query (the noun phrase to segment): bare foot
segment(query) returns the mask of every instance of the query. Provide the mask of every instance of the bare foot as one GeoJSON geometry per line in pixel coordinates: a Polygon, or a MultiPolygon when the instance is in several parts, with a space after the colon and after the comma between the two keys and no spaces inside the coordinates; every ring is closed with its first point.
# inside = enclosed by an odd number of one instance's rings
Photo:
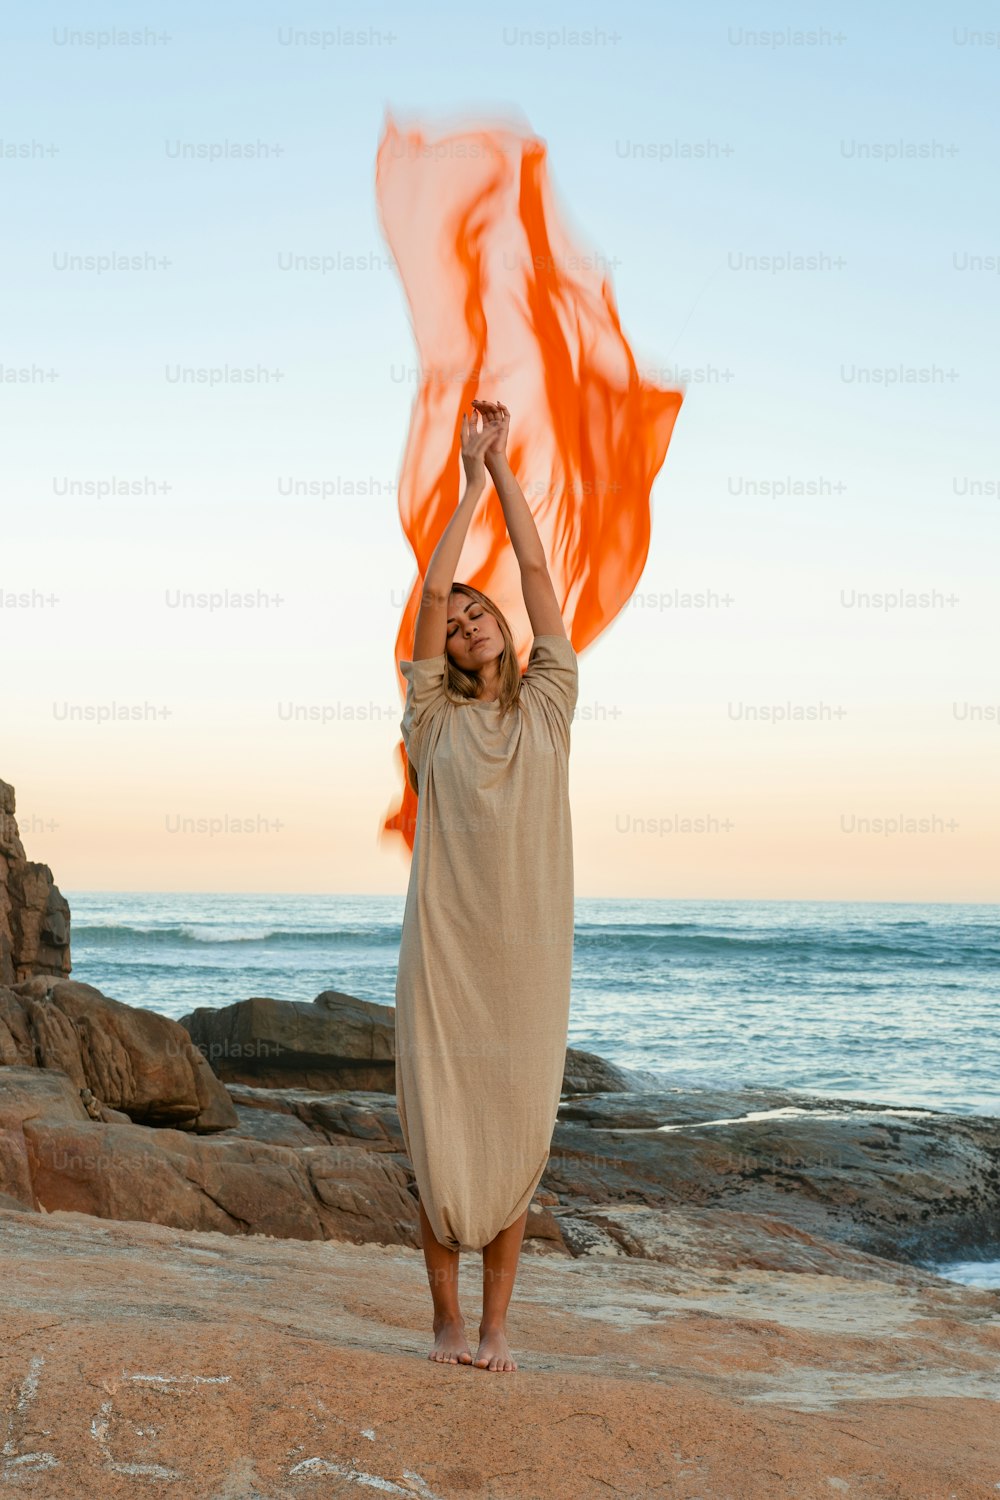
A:
{"type": "Polygon", "coordinates": [[[481,1327],[479,1344],[475,1361],[475,1367],[504,1372],[517,1370],[518,1366],[508,1346],[505,1329],[495,1327],[489,1328],[481,1327]]]}
{"type": "Polygon", "coordinates": [[[472,1354],[465,1336],[464,1320],[456,1319],[434,1324],[435,1342],[428,1358],[438,1362],[472,1364],[472,1354]]]}

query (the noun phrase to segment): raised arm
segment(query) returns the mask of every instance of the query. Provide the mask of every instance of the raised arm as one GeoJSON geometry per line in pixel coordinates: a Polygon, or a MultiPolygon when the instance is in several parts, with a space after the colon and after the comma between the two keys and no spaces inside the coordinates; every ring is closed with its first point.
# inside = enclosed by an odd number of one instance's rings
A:
{"type": "Polygon", "coordinates": [[[566,635],[561,610],[551,580],[544,551],[532,513],[507,459],[506,444],[510,415],[506,407],[498,403],[488,403],[474,400],[472,404],[493,424],[495,435],[484,456],[484,463],[493,480],[504,513],[508,534],[519,565],[523,598],[534,635],[566,635]]]}
{"type": "Polygon", "coordinates": [[[466,480],[463,495],[456,510],[444,530],[430,559],[423,585],[414,634],[413,661],[441,656],[446,650],[448,600],[472,515],[485,488],[486,475],[484,456],[486,449],[496,440],[496,420],[484,416],[482,431],[477,431],[475,413],[471,419],[462,414],[461,448],[466,480]]]}

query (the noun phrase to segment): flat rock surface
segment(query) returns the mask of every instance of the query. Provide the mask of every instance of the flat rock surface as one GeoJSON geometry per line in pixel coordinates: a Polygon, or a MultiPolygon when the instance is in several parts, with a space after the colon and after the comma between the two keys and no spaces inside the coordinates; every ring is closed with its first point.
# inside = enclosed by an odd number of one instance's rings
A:
{"type": "MultiPolygon", "coordinates": [[[[468,1496],[555,1500],[658,1496],[689,1500],[797,1500],[844,1495],[879,1500],[996,1500],[1000,1475],[1000,1293],[969,1289],[832,1245],[817,1272],[736,1266],[709,1222],[700,1235],[697,1213],[676,1220],[677,1263],[619,1256],[524,1253],[511,1312],[510,1339],[521,1368],[507,1374],[430,1363],[429,1292],[421,1253],[405,1247],[228,1236],[65,1213],[0,1212],[4,1313],[0,1340],[5,1408],[0,1490],[41,1497],[155,1495],[187,1500],[276,1500],[376,1493],[442,1500],[468,1496]]],[[[479,1258],[462,1256],[462,1303],[473,1340],[479,1311],[479,1258]]]]}

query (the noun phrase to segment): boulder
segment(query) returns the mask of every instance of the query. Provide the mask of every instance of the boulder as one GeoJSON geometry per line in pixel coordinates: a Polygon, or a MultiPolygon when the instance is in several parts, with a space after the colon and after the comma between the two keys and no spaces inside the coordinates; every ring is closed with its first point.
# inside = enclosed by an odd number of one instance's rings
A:
{"type": "Polygon", "coordinates": [[[0,779],[0,985],[10,985],[37,974],[63,977],[70,973],[70,912],[68,904],[55,885],[48,865],[27,860],[15,817],[15,789],[0,779]]]}
{"type": "Polygon", "coordinates": [[[268,997],[255,997],[220,1008],[201,1007],[180,1019],[195,1046],[222,1080],[278,1088],[293,1087],[326,1091],[341,1089],[373,1089],[393,1094],[395,1087],[394,1040],[394,1008],[327,990],[310,1002],[279,1001],[268,997]]]}
{"type": "Polygon", "coordinates": [[[654,1074],[617,1065],[596,1054],[574,1048],[567,1047],[562,1092],[563,1096],[635,1089],[658,1085],[654,1074]]]}
{"type": "MultiPolygon", "coordinates": [[[[328,1093],[339,1089],[395,1092],[394,1008],[332,990],[321,993],[311,1002],[292,1002],[259,996],[219,1008],[201,1007],[181,1018],[193,1042],[220,1078],[227,1083],[279,1089],[296,1088],[328,1093]]],[[[655,1075],[617,1066],[598,1055],[567,1047],[562,1093],[574,1095],[656,1086],[655,1075]]]]}
{"type": "Polygon", "coordinates": [[[404,1170],[390,1158],[344,1142],[326,1147],[314,1137],[300,1150],[225,1133],[202,1137],[171,1129],[91,1120],[75,1081],[62,1071],[0,1067],[0,1191],[6,1204],[24,1209],[77,1212],[105,1219],[134,1220],[196,1230],[313,1240],[328,1239],[418,1245],[417,1207],[404,1170]]]}
{"type": "Polygon", "coordinates": [[[36,976],[10,988],[0,987],[0,1065],[61,1069],[81,1088],[89,1088],[98,1107],[122,1112],[138,1124],[170,1126],[202,1133],[226,1129],[238,1120],[226,1090],[180,1024],[157,1013],[113,1000],[91,985],[36,976]]]}

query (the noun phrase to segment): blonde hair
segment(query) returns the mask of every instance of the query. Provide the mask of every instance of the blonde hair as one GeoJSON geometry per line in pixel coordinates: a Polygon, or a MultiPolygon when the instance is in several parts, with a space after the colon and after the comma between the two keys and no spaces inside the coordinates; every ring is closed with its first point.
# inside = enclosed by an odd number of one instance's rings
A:
{"type": "MultiPolygon", "coordinates": [[[[498,700],[501,721],[519,705],[522,675],[511,630],[507,621],[500,609],[485,593],[466,583],[453,583],[450,592],[463,594],[477,601],[498,622],[504,643],[498,664],[499,682],[499,695],[498,700]]],[[[447,651],[447,644],[445,648],[446,667],[445,692],[453,702],[461,703],[479,699],[481,683],[478,672],[461,669],[447,651]]],[[[407,759],[407,778],[415,794],[419,795],[416,771],[407,759]]]]}

